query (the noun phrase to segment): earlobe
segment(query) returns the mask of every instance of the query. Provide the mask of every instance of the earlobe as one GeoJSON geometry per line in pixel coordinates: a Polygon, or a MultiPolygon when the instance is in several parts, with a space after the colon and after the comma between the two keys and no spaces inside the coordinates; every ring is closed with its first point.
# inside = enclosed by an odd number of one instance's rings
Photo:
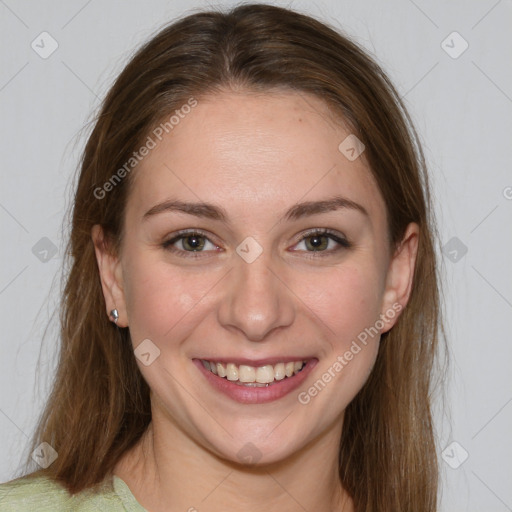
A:
{"type": "Polygon", "coordinates": [[[94,245],[96,258],[105,302],[105,315],[113,322],[112,312],[114,309],[117,313],[117,317],[115,323],[120,327],[126,327],[128,324],[126,312],[121,266],[120,260],[110,246],[104,231],[100,225],[94,225],[91,231],[91,237],[94,245]]]}
{"type": "Polygon", "coordinates": [[[389,265],[384,296],[382,313],[388,320],[385,327],[382,332],[388,331],[397,321],[399,314],[396,314],[404,309],[409,299],[413,284],[413,280],[419,241],[419,226],[415,223],[410,223],[407,227],[402,241],[397,248],[389,265]],[[392,315],[387,315],[386,312],[394,311],[392,315]]]}

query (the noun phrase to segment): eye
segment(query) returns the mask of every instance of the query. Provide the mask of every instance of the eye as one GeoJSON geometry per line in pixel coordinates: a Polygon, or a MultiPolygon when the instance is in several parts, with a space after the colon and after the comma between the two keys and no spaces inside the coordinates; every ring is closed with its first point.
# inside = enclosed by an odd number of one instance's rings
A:
{"type": "Polygon", "coordinates": [[[331,253],[351,246],[347,239],[342,235],[331,231],[327,229],[314,229],[304,234],[299,243],[294,246],[294,251],[300,250],[304,250],[307,252],[331,253]]]}
{"type": "MultiPolygon", "coordinates": [[[[197,230],[184,230],[177,233],[162,244],[163,248],[184,257],[200,257],[200,253],[204,253],[214,251],[219,251],[220,247],[211,241],[207,235],[197,230]]],[[[331,254],[343,248],[348,248],[352,246],[343,235],[337,233],[327,229],[314,229],[305,233],[292,250],[294,252],[299,251],[313,253],[311,252],[331,254]]]]}
{"type": "MultiPolygon", "coordinates": [[[[185,253],[197,253],[219,250],[219,247],[209,240],[206,235],[198,231],[185,231],[187,230],[179,232],[173,237],[162,244],[163,247],[171,252],[180,253],[185,256],[185,253]]],[[[194,257],[198,255],[192,254],[190,256],[194,257]]]]}

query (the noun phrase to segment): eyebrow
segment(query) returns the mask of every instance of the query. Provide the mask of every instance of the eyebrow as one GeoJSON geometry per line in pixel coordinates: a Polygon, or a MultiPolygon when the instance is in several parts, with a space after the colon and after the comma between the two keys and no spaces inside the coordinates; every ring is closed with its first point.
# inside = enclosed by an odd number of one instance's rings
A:
{"type": "MultiPolygon", "coordinates": [[[[229,222],[227,212],[221,207],[209,203],[201,202],[186,202],[175,200],[168,200],[154,206],[144,214],[143,219],[147,219],[155,215],[166,212],[178,212],[203,218],[207,218],[227,223],[229,222]]],[[[299,203],[291,207],[283,216],[281,220],[297,220],[301,218],[318,214],[331,212],[341,209],[348,209],[358,211],[364,215],[369,216],[367,210],[361,205],[349,199],[340,196],[336,196],[329,199],[317,201],[310,201],[299,203]]]]}

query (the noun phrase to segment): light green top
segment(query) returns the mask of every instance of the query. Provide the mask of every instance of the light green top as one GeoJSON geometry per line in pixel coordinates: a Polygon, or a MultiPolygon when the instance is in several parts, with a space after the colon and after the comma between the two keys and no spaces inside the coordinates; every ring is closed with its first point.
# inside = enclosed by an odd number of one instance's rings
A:
{"type": "Polygon", "coordinates": [[[136,500],[126,483],[120,478],[114,475],[112,479],[106,479],[101,491],[96,493],[86,490],[74,495],[69,494],[65,488],[47,477],[41,476],[34,477],[29,475],[0,485],[0,512],[59,512],[63,511],[84,512],[148,512],[136,500]]]}

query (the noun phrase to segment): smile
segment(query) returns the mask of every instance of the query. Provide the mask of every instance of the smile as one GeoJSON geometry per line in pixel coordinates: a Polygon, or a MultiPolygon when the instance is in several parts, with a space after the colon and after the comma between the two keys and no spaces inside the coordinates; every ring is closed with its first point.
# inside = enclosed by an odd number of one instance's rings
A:
{"type": "Polygon", "coordinates": [[[274,365],[252,366],[243,364],[237,365],[233,363],[226,363],[201,360],[203,366],[213,374],[232,382],[251,387],[259,387],[268,386],[274,382],[283,380],[291,377],[300,372],[307,362],[303,361],[280,362],[274,365]]]}

